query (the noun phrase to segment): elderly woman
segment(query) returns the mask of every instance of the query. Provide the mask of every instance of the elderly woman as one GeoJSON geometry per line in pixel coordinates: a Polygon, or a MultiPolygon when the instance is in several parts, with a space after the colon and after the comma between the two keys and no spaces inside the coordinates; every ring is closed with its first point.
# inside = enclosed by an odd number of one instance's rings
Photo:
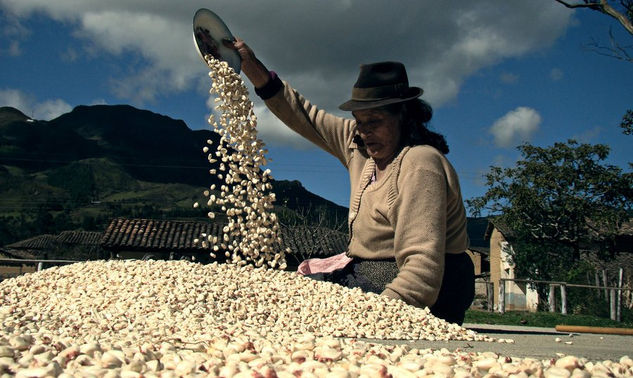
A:
{"type": "Polygon", "coordinates": [[[445,155],[449,151],[444,137],[427,129],[426,125],[432,116],[431,106],[419,99],[423,92],[421,88],[409,86],[405,68],[401,63],[387,62],[362,65],[358,79],[352,90],[352,99],[340,105],[340,109],[351,112],[353,119],[337,117],[316,107],[262,64],[243,40],[237,39],[232,44],[242,58],[241,68],[269,109],[290,128],[339,159],[349,172],[351,187],[348,225],[350,236],[346,257],[332,259],[331,264],[339,268],[328,274],[326,279],[351,287],[356,287],[402,300],[411,305],[422,307],[428,306],[433,314],[448,321],[461,324],[474,296],[474,268],[466,250],[469,242],[466,231],[466,218],[457,175],[445,155]]]}

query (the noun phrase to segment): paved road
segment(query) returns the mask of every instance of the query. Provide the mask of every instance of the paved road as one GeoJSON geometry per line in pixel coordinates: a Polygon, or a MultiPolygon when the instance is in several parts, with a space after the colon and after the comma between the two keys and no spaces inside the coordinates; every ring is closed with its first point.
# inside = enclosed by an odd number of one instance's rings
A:
{"type": "MultiPolygon", "coordinates": [[[[446,342],[417,341],[407,344],[419,348],[431,348],[435,349],[446,348],[452,351],[459,349],[464,351],[481,352],[491,351],[501,355],[516,357],[530,357],[540,359],[557,358],[557,354],[572,355],[579,357],[584,357],[592,361],[618,360],[625,355],[633,358],[633,336],[579,333],[561,333],[552,328],[523,327],[509,326],[495,326],[476,324],[464,324],[465,327],[490,336],[496,339],[514,339],[514,344],[501,343],[452,341],[446,342]],[[557,337],[562,341],[556,342],[557,337]]],[[[391,345],[391,341],[385,341],[391,345]]]]}

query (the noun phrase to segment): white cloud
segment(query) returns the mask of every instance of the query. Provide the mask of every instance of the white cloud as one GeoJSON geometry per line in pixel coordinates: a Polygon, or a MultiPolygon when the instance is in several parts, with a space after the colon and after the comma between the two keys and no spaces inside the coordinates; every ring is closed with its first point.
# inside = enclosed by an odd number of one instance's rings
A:
{"type": "Polygon", "coordinates": [[[515,165],[515,160],[510,158],[507,156],[500,154],[494,156],[492,166],[503,167],[508,167],[514,165],[515,165]]]}
{"type": "MultiPolygon", "coordinates": [[[[279,119],[275,117],[261,101],[257,101],[254,105],[253,111],[257,118],[257,130],[258,138],[262,139],[268,146],[290,146],[299,149],[307,149],[312,147],[311,143],[284,125],[279,119]]],[[[217,118],[218,112],[215,111],[215,97],[211,96],[206,100],[206,105],[217,118]]]]}
{"type": "Polygon", "coordinates": [[[0,89],[0,104],[3,106],[8,106],[13,107],[28,115],[33,113],[32,104],[32,99],[22,92],[18,90],[12,89],[0,89]]]}
{"type": "Polygon", "coordinates": [[[36,105],[36,110],[34,113],[37,119],[50,120],[55,118],[72,110],[71,106],[63,100],[59,99],[55,99],[53,100],[47,100],[43,102],[36,105]]]}
{"type": "Polygon", "coordinates": [[[287,127],[280,121],[263,105],[254,107],[254,112],[258,118],[257,127],[259,136],[266,144],[271,146],[280,145],[291,146],[298,149],[306,149],[312,147],[312,144],[287,127]]]}
{"type": "Polygon", "coordinates": [[[14,42],[11,42],[8,49],[7,50],[8,55],[13,57],[20,56],[22,53],[22,51],[20,43],[16,41],[12,41],[14,42]]]}
{"type": "Polygon", "coordinates": [[[530,140],[531,136],[539,129],[541,122],[541,115],[535,110],[528,107],[518,107],[505,115],[499,119],[490,127],[489,132],[493,135],[497,146],[506,148],[515,146],[518,143],[530,140]]]}
{"type": "Polygon", "coordinates": [[[10,55],[8,56],[18,56],[22,55],[22,48],[20,47],[20,43],[16,41],[14,41],[9,44],[9,48],[6,52],[10,55]]]}
{"type": "Polygon", "coordinates": [[[63,61],[71,63],[76,61],[80,58],[80,53],[75,49],[71,47],[68,47],[65,51],[61,52],[60,56],[63,61]]]}
{"type": "Polygon", "coordinates": [[[21,111],[30,117],[40,120],[50,120],[59,116],[72,110],[72,107],[62,99],[52,99],[39,102],[33,97],[19,90],[13,89],[0,89],[0,105],[13,107],[21,111]]]}
{"type": "MultiPolygon", "coordinates": [[[[203,76],[206,70],[194,49],[191,25],[193,14],[198,7],[209,6],[200,0],[198,6],[164,0],[148,3],[144,1],[111,1],[105,2],[90,0],[78,2],[71,0],[61,0],[53,2],[34,0],[0,0],[0,7],[6,7],[16,19],[25,18],[36,12],[46,14],[52,18],[74,28],[73,37],[84,41],[86,53],[90,58],[101,58],[103,54],[120,55],[127,54],[133,57],[135,63],[121,69],[119,76],[108,78],[112,92],[119,97],[140,106],[161,96],[189,89],[196,78],[203,76]]],[[[76,58],[75,51],[65,50],[60,57],[66,61],[72,61],[76,58]]]]}
{"type": "Polygon", "coordinates": [[[105,99],[101,98],[95,98],[97,99],[93,99],[90,103],[90,105],[108,105],[108,103],[105,99]]]}
{"type": "Polygon", "coordinates": [[[553,68],[550,72],[550,77],[553,81],[557,81],[561,80],[564,76],[564,74],[562,70],[558,68],[553,68]]]}
{"type": "Polygon", "coordinates": [[[603,127],[599,126],[594,126],[596,127],[591,128],[573,136],[572,139],[576,140],[582,143],[594,143],[594,142],[603,132],[603,127]]]}
{"type": "Polygon", "coordinates": [[[519,78],[519,76],[515,74],[506,72],[502,72],[504,73],[501,73],[500,78],[501,82],[505,83],[506,84],[514,84],[518,82],[519,78]]]}
{"type": "Polygon", "coordinates": [[[21,41],[28,37],[30,33],[19,21],[19,20],[13,17],[8,17],[2,13],[0,8],[0,26],[0,34],[7,39],[7,47],[0,47],[0,56],[5,54],[12,57],[20,56],[22,53],[21,41]]]}
{"type": "Polygon", "coordinates": [[[197,88],[207,69],[196,54],[192,39],[192,16],[198,8],[207,7],[221,15],[234,34],[245,39],[265,64],[291,83],[315,104],[340,115],[337,106],[346,100],[357,77],[359,64],[382,60],[398,60],[406,64],[411,84],[425,88],[424,98],[436,107],[454,99],[466,79],[478,71],[506,59],[546,48],[562,35],[570,23],[572,12],[549,0],[514,1],[496,0],[425,2],[403,2],[336,0],[309,1],[273,0],[258,2],[247,0],[192,0],[184,3],[171,0],[155,0],[150,2],[139,0],[0,0],[0,6],[13,13],[17,19],[25,19],[34,13],[43,14],[74,28],[74,36],[82,38],[95,54],[130,55],[136,58],[135,63],[121,69],[119,76],[110,78],[113,92],[118,96],[138,104],[176,92],[197,88]]]}

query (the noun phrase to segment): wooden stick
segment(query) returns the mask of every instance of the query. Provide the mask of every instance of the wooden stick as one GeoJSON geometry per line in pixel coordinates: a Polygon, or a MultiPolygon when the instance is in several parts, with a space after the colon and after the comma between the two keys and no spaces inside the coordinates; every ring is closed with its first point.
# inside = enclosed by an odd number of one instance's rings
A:
{"type": "Polygon", "coordinates": [[[555,327],[556,331],[561,332],[589,333],[604,334],[629,335],[633,335],[633,328],[618,328],[606,327],[584,326],[562,325],[556,325],[555,327]]]}

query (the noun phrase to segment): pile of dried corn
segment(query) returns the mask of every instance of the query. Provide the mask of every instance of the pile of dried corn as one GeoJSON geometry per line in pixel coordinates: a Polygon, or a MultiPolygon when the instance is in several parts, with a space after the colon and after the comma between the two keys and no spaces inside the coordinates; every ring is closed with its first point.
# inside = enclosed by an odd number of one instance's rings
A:
{"type": "Polygon", "coordinates": [[[0,285],[0,323],[0,374],[15,374],[19,376],[119,376],[127,377],[154,376],[209,376],[348,377],[421,376],[437,374],[442,376],[527,375],[585,376],[600,374],[633,375],[633,361],[625,356],[618,362],[594,363],[571,356],[560,358],[556,362],[504,357],[489,353],[451,352],[447,350],[420,350],[405,346],[376,345],[331,336],[406,339],[493,341],[489,338],[435,318],[425,310],[407,306],[403,302],[328,283],[311,280],[289,272],[226,264],[203,265],[180,261],[98,261],[53,268],[4,281],[0,285]]]}

